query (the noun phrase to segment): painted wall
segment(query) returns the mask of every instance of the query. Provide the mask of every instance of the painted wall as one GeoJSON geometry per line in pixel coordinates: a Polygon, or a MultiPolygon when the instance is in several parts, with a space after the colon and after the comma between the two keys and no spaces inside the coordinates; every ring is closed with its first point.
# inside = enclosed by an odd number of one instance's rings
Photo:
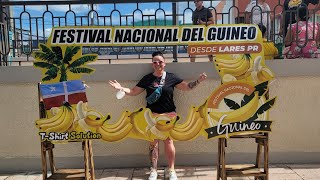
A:
{"type": "MultiPolygon", "coordinates": [[[[270,114],[271,120],[274,120],[273,129],[270,139],[270,163],[320,163],[320,145],[319,141],[320,135],[320,123],[318,113],[320,109],[320,98],[318,94],[320,87],[320,60],[305,60],[267,61],[268,66],[279,76],[271,83],[270,96],[278,96],[275,107],[271,109],[270,114]]],[[[0,137],[0,172],[28,170],[41,170],[40,143],[34,123],[38,117],[37,90],[37,82],[40,78],[40,72],[30,67],[0,67],[0,112],[1,116],[0,137]]],[[[98,70],[93,76],[84,78],[90,87],[87,91],[90,106],[104,113],[111,113],[114,120],[118,119],[122,110],[127,109],[132,110],[145,105],[144,99],[145,93],[136,97],[126,97],[120,101],[116,99],[114,90],[106,83],[108,79],[118,79],[125,87],[131,87],[135,85],[138,79],[151,70],[150,64],[109,65],[101,64],[92,66],[98,70]]],[[[148,143],[141,140],[127,139],[119,143],[109,143],[94,141],[93,146],[96,169],[110,167],[145,167],[149,165],[148,156],[148,143]]],[[[194,80],[201,72],[206,71],[210,78],[193,91],[187,92],[175,91],[175,100],[178,112],[185,120],[190,105],[200,105],[220,82],[219,78],[210,63],[172,63],[167,65],[167,71],[174,72],[187,80],[194,80]]],[[[206,140],[202,136],[193,142],[176,142],[177,158],[177,165],[215,165],[217,161],[217,140],[206,140]]],[[[238,163],[254,163],[256,149],[254,140],[228,140],[227,157],[227,162],[238,163]]],[[[55,151],[57,167],[82,168],[83,156],[80,143],[71,143],[64,145],[56,145],[55,151]]],[[[161,155],[160,165],[166,165],[163,150],[163,144],[160,143],[161,155]]]]}

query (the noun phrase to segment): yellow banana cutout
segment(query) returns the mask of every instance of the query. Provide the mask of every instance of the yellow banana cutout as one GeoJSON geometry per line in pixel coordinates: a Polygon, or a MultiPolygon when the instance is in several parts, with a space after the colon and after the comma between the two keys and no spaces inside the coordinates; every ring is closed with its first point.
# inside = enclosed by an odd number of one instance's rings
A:
{"type": "Polygon", "coordinates": [[[60,133],[65,132],[73,125],[73,122],[75,118],[75,115],[73,110],[72,107],[65,107],[64,114],[64,118],[60,118],[59,120],[54,122],[55,123],[51,123],[44,127],[42,126],[41,125],[40,129],[42,128],[47,132],[56,132],[60,133]]]}
{"type": "MultiPolygon", "coordinates": [[[[221,77],[223,84],[214,91],[215,97],[210,97],[201,105],[191,107],[187,118],[184,122],[179,116],[173,117],[165,115],[154,115],[149,108],[140,108],[134,111],[124,111],[116,122],[111,122],[111,114],[104,115],[98,111],[89,108],[87,104],[81,101],[72,106],[66,104],[60,107],[51,109],[49,117],[36,120],[35,124],[40,132],[55,132],[59,133],[76,131],[84,133],[91,132],[100,134],[103,141],[110,142],[117,142],[126,139],[127,137],[152,141],[156,139],[164,140],[169,138],[178,141],[183,141],[194,140],[199,136],[203,136],[207,137],[206,129],[215,128],[222,117],[224,124],[239,123],[255,116],[262,120],[267,120],[269,112],[263,110],[265,104],[272,106],[261,93],[257,85],[263,82],[272,80],[274,76],[273,72],[265,65],[263,50],[258,52],[252,51],[245,51],[252,54],[230,54],[230,51],[225,54],[217,54],[214,63],[214,67],[221,77]],[[252,99],[247,101],[242,106],[243,96],[247,97],[251,93],[255,94],[252,99]],[[258,108],[262,108],[261,113],[257,113],[258,108]]],[[[61,51],[66,52],[72,48],[79,49],[70,62],[73,63],[82,57],[82,47],[61,46],[61,51]]],[[[257,30],[257,38],[249,42],[257,46],[262,44],[262,39],[261,32],[257,30]]],[[[72,79],[78,79],[82,76],[69,70],[65,74],[72,79]]],[[[91,61],[97,60],[97,55],[84,55],[91,61]]],[[[52,49],[50,42],[46,45],[40,45],[43,52],[47,48],[52,49]]],[[[57,77],[45,83],[56,82],[63,77],[59,74],[57,77]]],[[[39,67],[43,61],[39,56],[35,58],[39,63],[34,64],[39,67]]],[[[85,68],[92,73],[94,70],[86,66],[89,60],[80,68],[85,68]]],[[[42,74],[45,75],[46,69],[42,69],[42,74]]],[[[244,42],[236,41],[240,45],[244,42]]],[[[268,88],[264,88],[266,92],[268,88]]]]}
{"type": "Polygon", "coordinates": [[[208,108],[209,114],[211,118],[218,122],[222,116],[226,115],[225,119],[224,117],[224,122],[227,123],[238,122],[246,120],[250,117],[256,112],[258,105],[259,101],[259,97],[257,92],[255,92],[255,96],[253,98],[249,103],[242,107],[236,110],[229,111],[225,112],[220,111],[222,110],[212,108],[208,108]]]}
{"type": "Polygon", "coordinates": [[[191,125],[186,127],[186,128],[181,129],[179,128],[175,128],[171,131],[170,132],[170,138],[174,140],[183,141],[192,140],[199,136],[200,134],[200,132],[203,126],[204,120],[203,122],[203,118],[199,118],[197,119],[192,119],[191,125]]]}

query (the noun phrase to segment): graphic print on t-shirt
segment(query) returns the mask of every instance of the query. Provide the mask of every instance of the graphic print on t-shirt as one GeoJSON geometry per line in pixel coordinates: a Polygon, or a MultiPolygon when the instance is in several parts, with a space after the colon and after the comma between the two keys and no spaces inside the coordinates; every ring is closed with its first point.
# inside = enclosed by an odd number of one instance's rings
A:
{"type": "Polygon", "coordinates": [[[300,4],[301,6],[302,0],[290,0],[288,4],[288,6],[290,9],[296,7],[298,7],[300,4]]]}
{"type": "Polygon", "coordinates": [[[159,87],[160,82],[159,81],[157,77],[153,82],[149,87],[149,88],[153,89],[157,89],[155,88],[159,87]]]}

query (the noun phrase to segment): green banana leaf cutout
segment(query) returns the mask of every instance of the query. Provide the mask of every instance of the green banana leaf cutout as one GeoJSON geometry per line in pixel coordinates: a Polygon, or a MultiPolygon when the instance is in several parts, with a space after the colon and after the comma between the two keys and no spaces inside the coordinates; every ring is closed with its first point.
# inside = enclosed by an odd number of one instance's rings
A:
{"type": "Polygon", "coordinates": [[[276,98],[275,96],[274,98],[273,98],[265,103],[256,111],[254,115],[244,122],[248,123],[252,122],[258,118],[258,115],[260,115],[267,111],[274,106],[274,105],[276,98]]]}
{"type": "Polygon", "coordinates": [[[241,102],[241,107],[243,107],[244,106],[254,98],[255,94],[253,91],[249,96],[247,95],[244,96],[242,101],[241,102]]]}
{"type": "Polygon", "coordinates": [[[266,81],[264,82],[259,84],[255,86],[255,91],[258,91],[259,92],[258,95],[260,98],[268,89],[268,81],[266,81]]]}
{"type": "Polygon", "coordinates": [[[39,45],[40,50],[33,53],[33,55],[36,60],[34,63],[34,66],[43,69],[44,76],[43,74],[42,82],[47,82],[54,81],[60,74],[59,82],[70,80],[78,79],[75,75],[86,74],[90,74],[95,71],[95,70],[87,66],[87,64],[96,60],[98,56],[95,54],[85,54],[87,55],[78,54],[81,50],[81,46],[68,46],[64,49],[59,46],[51,46],[44,44],[39,45]]]}
{"type": "Polygon", "coordinates": [[[224,101],[229,108],[234,110],[239,109],[239,108],[244,106],[254,98],[255,94],[253,91],[250,95],[245,95],[242,100],[241,103],[241,105],[240,105],[236,102],[230,99],[226,98],[224,98],[224,101]]]}
{"type": "Polygon", "coordinates": [[[224,101],[229,108],[235,110],[240,108],[240,105],[236,102],[230,99],[226,98],[224,98],[224,101]]]}

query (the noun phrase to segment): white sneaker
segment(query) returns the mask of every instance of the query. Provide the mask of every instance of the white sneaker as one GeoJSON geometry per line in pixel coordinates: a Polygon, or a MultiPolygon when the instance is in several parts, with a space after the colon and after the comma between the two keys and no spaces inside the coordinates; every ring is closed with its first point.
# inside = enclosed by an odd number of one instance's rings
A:
{"type": "Polygon", "coordinates": [[[157,180],[157,170],[153,168],[151,168],[149,179],[150,180],[157,180]]]}
{"type": "Polygon", "coordinates": [[[177,180],[178,179],[176,174],[175,170],[171,169],[169,171],[169,180],[177,180]]]}

